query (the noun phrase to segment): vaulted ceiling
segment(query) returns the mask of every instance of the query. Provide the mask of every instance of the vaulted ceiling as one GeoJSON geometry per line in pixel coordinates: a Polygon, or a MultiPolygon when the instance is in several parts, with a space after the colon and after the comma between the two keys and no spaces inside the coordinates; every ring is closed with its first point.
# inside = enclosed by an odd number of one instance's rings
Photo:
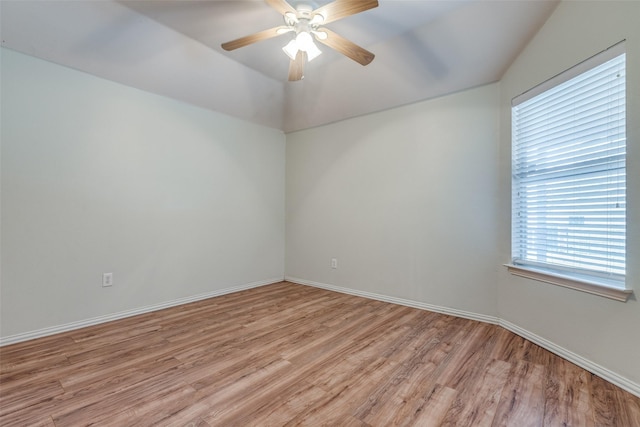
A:
{"type": "MultiPolygon", "coordinates": [[[[284,35],[230,52],[221,49],[220,43],[283,24],[282,16],[261,1],[175,0],[112,1],[2,0],[0,4],[2,46],[127,85],[288,132],[312,127],[451,93],[499,80],[505,70],[553,11],[558,1],[412,0],[379,0],[379,7],[329,24],[328,28],[374,53],[375,60],[365,67],[322,45],[323,54],[306,65],[304,81],[287,82],[288,59],[281,49],[292,36],[284,35]]],[[[305,2],[315,7],[327,4],[329,0],[305,2]]]]}

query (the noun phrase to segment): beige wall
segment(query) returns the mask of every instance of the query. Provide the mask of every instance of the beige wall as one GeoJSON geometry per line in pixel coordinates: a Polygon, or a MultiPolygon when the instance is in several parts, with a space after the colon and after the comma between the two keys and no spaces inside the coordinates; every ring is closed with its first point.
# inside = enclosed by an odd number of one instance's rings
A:
{"type": "Polygon", "coordinates": [[[627,201],[627,285],[635,290],[635,297],[626,304],[576,291],[526,279],[516,278],[500,268],[498,286],[498,312],[500,317],[584,358],[640,385],[640,365],[638,361],[640,353],[640,305],[637,300],[640,289],[640,24],[640,2],[586,1],[568,1],[560,4],[548,21],[507,72],[501,82],[501,111],[500,222],[505,225],[500,228],[500,258],[504,263],[510,260],[510,211],[510,102],[511,98],[623,39],[627,39],[627,144],[628,148],[627,201]]]}
{"type": "Polygon", "coordinates": [[[194,296],[232,287],[283,278],[284,271],[284,173],[285,137],[282,132],[255,125],[117,84],[2,48],[2,131],[1,186],[2,209],[1,336],[7,337],[194,296]],[[101,288],[102,272],[114,272],[114,287],[101,288]]]}
{"type": "Polygon", "coordinates": [[[437,99],[287,135],[287,204],[286,273],[288,277],[404,299],[491,316],[496,314],[495,282],[497,265],[496,250],[498,229],[497,196],[498,86],[494,84],[437,99]],[[338,269],[331,268],[331,258],[338,258],[338,269]]]}

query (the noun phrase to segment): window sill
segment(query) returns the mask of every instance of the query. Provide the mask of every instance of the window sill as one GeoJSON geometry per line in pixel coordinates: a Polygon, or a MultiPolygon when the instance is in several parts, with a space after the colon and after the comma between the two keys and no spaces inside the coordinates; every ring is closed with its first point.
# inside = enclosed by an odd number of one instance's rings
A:
{"type": "Polygon", "coordinates": [[[509,264],[505,264],[509,272],[514,275],[535,280],[568,288],[596,295],[623,302],[626,302],[633,292],[631,289],[624,289],[590,281],[582,280],[544,270],[509,264]]]}

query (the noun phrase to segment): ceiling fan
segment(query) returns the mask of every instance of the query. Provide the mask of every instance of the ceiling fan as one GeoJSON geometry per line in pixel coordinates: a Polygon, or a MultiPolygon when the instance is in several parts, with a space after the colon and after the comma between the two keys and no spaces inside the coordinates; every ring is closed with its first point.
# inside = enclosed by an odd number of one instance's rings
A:
{"type": "Polygon", "coordinates": [[[308,3],[297,4],[295,8],[285,0],[264,0],[268,5],[283,15],[286,24],[221,44],[223,49],[230,51],[264,40],[288,33],[295,33],[295,37],[282,49],[290,59],[288,81],[302,80],[305,60],[311,61],[321,53],[313,40],[332,48],[362,65],[368,65],[374,58],[374,54],[322,26],[346,17],[374,8],[378,6],[378,0],[337,0],[315,9],[308,3]]]}

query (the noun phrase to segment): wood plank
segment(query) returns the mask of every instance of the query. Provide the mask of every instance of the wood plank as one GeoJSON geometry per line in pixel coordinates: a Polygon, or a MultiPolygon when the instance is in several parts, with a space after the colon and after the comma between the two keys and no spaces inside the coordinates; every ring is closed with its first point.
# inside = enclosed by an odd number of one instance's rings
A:
{"type": "Polygon", "coordinates": [[[113,415],[106,421],[109,425],[118,426],[154,426],[164,420],[169,419],[177,413],[190,405],[196,392],[191,386],[185,384],[181,387],[163,389],[162,393],[154,394],[152,399],[145,400],[137,405],[127,405],[126,409],[113,415]]]}
{"type": "Polygon", "coordinates": [[[519,360],[523,360],[527,344],[527,340],[503,328],[499,328],[496,335],[496,343],[490,356],[495,359],[507,361],[519,360]]]}
{"type": "Polygon", "coordinates": [[[352,421],[354,409],[367,399],[370,386],[383,380],[385,376],[395,368],[395,364],[383,358],[381,358],[362,366],[360,370],[354,371],[348,382],[343,382],[334,385],[331,389],[327,390],[327,398],[302,411],[286,425],[325,425],[329,426],[338,425],[346,417],[352,421]]]}
{"type": "Polygon", "coordinates": [[[455,319],[462,324],[462,330],[467,334],[458,338],[452,345],[454,346],[447,359],[442,362],[440,369],[441,371],[437,379],[438,383],[445,385],[451,388],[456,389],[463,387],[466,382],[477,380],[477,377],[482,374],[483,368],[494,359],[489,358],[495,344],[495,337],[497,330],[496,325],[482,324],[474,325],[455,319]]]}
{"type": "Polygon", "coordinates": [[[625,410],[617,414],[620,418],[621,425],[628,426],[640,426],[640,397],[637,397],[619,388],[616,388],[616,407],[621,407],[625,410]]]}
{"type": "Polygon", "coordinates": [[[32,414],[27,414],[19,419],[9,419],[3,420],[3,418],[0,418],[1,424],[4,427],[22,427],[26,426],[33,427],[56,427],[51,417],[47,415],[43,416],[32,414]]]}
{"type": "MultiPolygon", "coordinates": [[[[442,322],[434,322],[431,328],[423,329],[421,324],[417,323],[413,330],[410,341],[404,342],[405,346],[387,355],[399,363],[398,368],[388,377],[388,381],[372,391],[368,401],[357,409],[355,414],[360,418],[370,423],[378,423],[382,419],[384,424],[395,424],[402,420],[407,422],[420,415],[426,402],[425,392],[436,379],[440,367],[451,348],[448,341],[443,339],[450,329],[454,336],[462,334],[454,325],[449,324],[449,329],[442,322]]],[[[427,396],[434,396],[434,390],[443,388],[436,384],[427,396]]],[[[453,320],[449,316],[445,320],[453,320]]],[[[435,402],[429,402],[429,407],[435,402]]]]}
{"type": "Polygon", "coordinates": [[[103,425],[107,424],[109,419],[122,412],[141,405],[148,401],[161,398],[165,396],[178,393],[185,388],[185,384],[180,382],[178,374],[174,371],[170,374],[165,373],[155,377],[151,377],[135,383],[126,384],[115,390],[111,390],[107,393],[101,392],[87,395],[80,393],[68,397],[64,404],[58,405],[51,414],[56,425],[81,425],[89,420],[94,424],[103,425]]]}
{"type": "Polygon", "coordinates": [[[640,399],[583,370],[536,345],[497,326],[315,288],[282,282],[22,343],[0,348],[0,426],[98,425],[213,426],[351,425],[356,426],[398,425],[515,426],[640,426],[640,399]]]}
{"type": "Polygon", "coordinates": [[[244,422],[244,426],[262,427],[265,426],[283,426],[296,417],[296,415],[310,407],[318,404],[319,402],[328,398],[325,391],[314,385],[302,380],[292,389],[287,393],[278,397],[268,404],[263,410],[253,413],[249,416],[239,419],[233,420],[234,423],[239,422],[244,422]]]}
{"type": "MultiPolygon", "coordinates": [[[[271,381],[254,394],[251,404],[243,406],[242,410],[227,410],[223,418],[219,413],[219,420],[208,417],[203,418],[208,422],[223,425],[227,425],[233,421],[243,425],[260,416],[269,409],[272,402],[284,394],[290,393],[292,388],[301,380],[309,381],[321,388],[331,388],[327,384],[323,387],[323,382],[316,377],[318,374],[323,375],[330,370],[333,374],[335,363],[345,362],[332,353],[319,354],[318,359],[323,359],[322,363],[291,365],[293,369],[286,378],[278,378],[271,381]]],[[[376,358],[382,348],[378,348],[379,340],[375,342],[365,342],[355,341],[350,343],[348,347],[358,347],[349,352],[349,358],[356,362],[351,365],[370,367],[371,360],[376,358]]],[[[392,339],[404,333],[406,327],[399,326],[385,334],[385,339],[392,339]]],[[[353,381],[355,369],[349,369],[349,380],[353,381]]],[[[369,324],[373,328],[375,324],[369,324]]]]}
{"type": "Polygon", "coordinates": [[[621,408],[616,408],[616,390],[611,384],[592,374],[589,381],[590,389],[591,405],[593,413],[594,421],[597,426],[608,427],[622,425],[617,415],[621,408]]]}
{"type": "MultiPolygon", "coordinates": [[[[428,427],[432,427],[441,426],[449,409],[453,405],[456,395],[456,390],[436,384],[430,393],[424,397],[424,404],[415,409],[411,408],[413,413],[411,417],[414,425],[428,427]]],[[[404,418],[401,416],[394,421],[393,425],[404,425],[404,418]]]]}
{"type": "Polygon", "coordinates": [[[573,426],[583,426],[587,427],[594,426],[593,411],[591,404],[589,385],[590,374],[584,370],[579,368],[555,355],[549,355],[549,364],[546,370],[544,419],[543,426],[556,426],[560,425],[573,426]]]}
{"type": "Polygon", "coordinates": [[[4,383],[0,389],[2,396],[0,408],[0,419],[9,417],[12,412],[20,411],[20,409],[34,405],[42,401],[64,394],[65,391],[58,380],[54,378],[45,378],[43,379],[36,378],[28,382],[20,381],[4,383]]]}
{"type": "Polygon", "coordinates": [[[502,392],[501,399],[492,425],[503,427],[509,426],[532,427],[538,427],[543,425],[544,395],[544,387],[545,371],[543,366],[520,360],[515,363],[502,392]]]}
{"type": "Polygon", "coordinates": [[[442,426],[491,426],[501,397],[502,391],[507,380],[511,367],[510,363],[498,360],[493,360],[483,366],[481,375],[473,375],[473,380],[462,383],[462,388],[456,388],[457,395],[455,400],[441,423],[442,426]]]}

